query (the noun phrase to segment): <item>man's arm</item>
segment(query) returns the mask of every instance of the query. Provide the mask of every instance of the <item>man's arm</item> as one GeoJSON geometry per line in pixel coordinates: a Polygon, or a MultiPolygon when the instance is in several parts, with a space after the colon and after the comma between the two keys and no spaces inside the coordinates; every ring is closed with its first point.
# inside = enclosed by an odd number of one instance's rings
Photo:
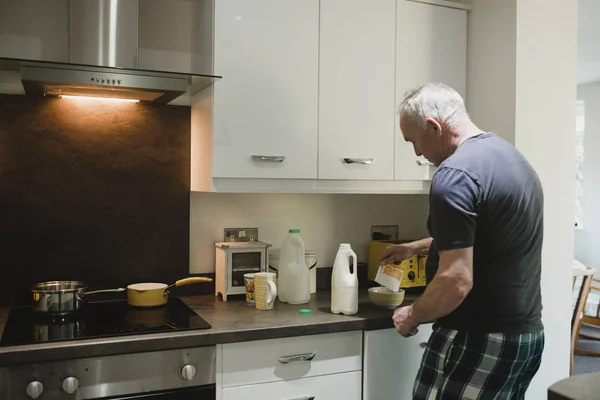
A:
{"type": "Polygon", "coordinates": [[[427,286],[423,295],[412,305],[396,309],[393,318],[395,328],[402,336],[409,336],[419,324],[433,321],[450,313],[459,307],[473,287],[473,251],[481,191],[479,184],[463,171],[450,168],[439,168],[435,175],[430,196],[430,211],[432,226],[432,232],[439,255],[438,269],[435,276],[427,286]]]}
{"type": "Polygon", "coordinates": [[[411,242],[387,247],[382,254],[380,258],[380,265],[387,265],[395,263],[399,263],[410,258],[414,255],[428,250],[433,239],[431,237],[411,242]]]}
{"type": "Polygon", "coordinates": [[[411,318],[416,325],[423,323],[432,321],[448,314],[455,310],[462,302],[471,290],[473,283],[473,247],[441,251],[439,252],[440,258],[438,270],[434,278],[429,284],[422,296],[413,303],[411,313],[411,318]]]}
{"type": "Polygon", "coordinates": [[[429,250],[429,249],[434,238],[430,237],[426,238],[412,242],[409,243],[415,255],[416,254],[421,253],[429,250]]]}

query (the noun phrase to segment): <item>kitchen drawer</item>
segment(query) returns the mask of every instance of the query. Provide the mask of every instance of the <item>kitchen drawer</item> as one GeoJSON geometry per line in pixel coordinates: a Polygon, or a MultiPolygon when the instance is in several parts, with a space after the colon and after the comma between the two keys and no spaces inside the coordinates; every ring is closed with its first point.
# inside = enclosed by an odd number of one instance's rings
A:
{"type": "Polygon", "coordinates": [[[329,400],[333,399],[356,400],[361,400],[361,372],[350,372],[346,373],[336,374],[317,377],[270,383],[236,387],[223,389],[222,396],[222,400],[245,400],[249,399],[272,400],[329,400]]]}
{"type": "Polygon", "coordinates": [[[362,331],[345,332],[245,342],[223,345],[222,359],[223,379],[223,387],[228,387],[295,379],[330,374],[362,370],[362,331]],[[284,357],[290,358],[286,364],[284,357]]]}

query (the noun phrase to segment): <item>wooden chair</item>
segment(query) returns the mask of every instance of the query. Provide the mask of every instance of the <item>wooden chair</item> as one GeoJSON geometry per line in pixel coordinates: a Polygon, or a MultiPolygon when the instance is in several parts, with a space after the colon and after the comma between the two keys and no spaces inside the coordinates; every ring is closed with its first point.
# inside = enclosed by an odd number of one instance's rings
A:
{"type": "MultiPolygon", "coordinates": [[[[571,324],[572,328],[571,335],[571,346],[570,373],[573,374],[573,368],[574,354],[582,354],[596,356],[600,356],[600,352],[596,352],[591,350],[582,349],[577,346],[577,342],[580,335],[580,331],[582,323],[592,323],[600,326],[600,309],[595,317],[590,317],[584,316],[584,310],[591,287],[600,291],[600,287],[590,285],[592,281],[600,282],[592,277],[597,272],[594,268],[578,269],[573,268],[573,289],[574,291],[578,279],[582,277],[582,282],[577,294],[575,304],[573,308],[573,312],[571,324]],[[595,321],[593,322],[584,322],[586,321],[595,321]]],[[[582,335],[582,337],[600,340],[600,337],[591,337],[588,335],[582,335]]]]}

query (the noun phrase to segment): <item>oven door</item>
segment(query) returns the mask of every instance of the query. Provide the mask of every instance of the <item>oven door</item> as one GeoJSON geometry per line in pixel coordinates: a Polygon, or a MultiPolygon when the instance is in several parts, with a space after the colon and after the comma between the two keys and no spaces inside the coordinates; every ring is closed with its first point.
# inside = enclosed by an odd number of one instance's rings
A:
{"type": "Polygon", "coordinates": [[[245,287],[244,274],[252,273],[265,272],[266,260],[266,251],[263,249],[250,251],[242,248],[232,248],[229,261],[228,293],[239,294],[245,293],[245,287]]]}
{"type": "Polygon", "coordinates": [[[216,400],[216,388],[214,384],[210,385],[207,385],[196,387],[155,392],[122,396],[103,398],[103,400],[150,400],[148,399],[157,400],[216,400]]]}

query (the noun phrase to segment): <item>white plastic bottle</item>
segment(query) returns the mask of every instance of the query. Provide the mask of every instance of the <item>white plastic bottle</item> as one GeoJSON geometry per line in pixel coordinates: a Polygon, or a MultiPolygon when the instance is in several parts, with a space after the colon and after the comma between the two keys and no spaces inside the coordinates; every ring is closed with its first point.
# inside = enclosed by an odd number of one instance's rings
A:
{"type": "Polygon", "coordinates": [[[331,312],[335,314],[353,315],[357,313],[358,309],[358,288],[357,265],[357,259],[356,255],[352,250],[349,244],[340,244],[334,263],[331,282],[331,312]],[[351,273],[350,266],[350,257],[353,257],[353,268],[351,273]]]}
{"type": "Polygon", "coordinates": [[[305,261],[305,246],[298,229],[290,229],[287,237],[281,249],[278,267],[278,295],[280,301],[292,304],[302,304],[310,302],[310,272],[305,261]]]}

